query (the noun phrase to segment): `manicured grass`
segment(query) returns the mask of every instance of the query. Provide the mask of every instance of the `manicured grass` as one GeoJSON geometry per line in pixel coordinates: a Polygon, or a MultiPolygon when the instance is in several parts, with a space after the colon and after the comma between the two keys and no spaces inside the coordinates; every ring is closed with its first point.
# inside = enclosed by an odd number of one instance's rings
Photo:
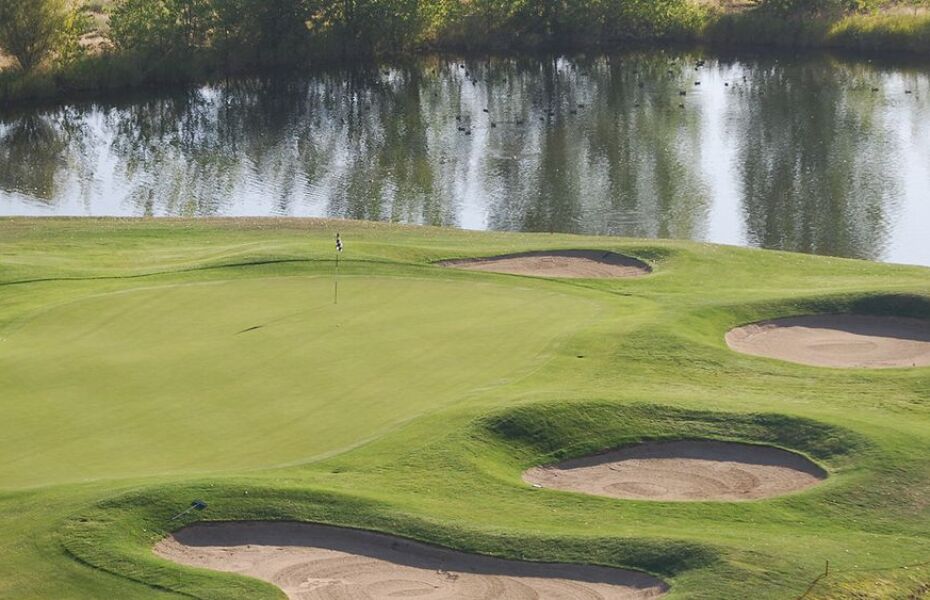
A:
{"type": "Polygon", "coordinates": [[[178,220],[0,219],[0,408],[0,598],[274,598],[276,589],[253,580],[178,567],[154,557],[149,547],[166,532],[194,519],[299,519],[376,529],[467,550],[530,559],[586,562],[644,569],[671,583],[671,598],[796,598],[830,561],[831,572],[810,597],[908,598],[930,580],[930,512],[930,370],[847,371],[808,367],[734,354],[722,342],[725,330],[748,321],[814,311],[848,310],[926,315],[930,283],[927,269],[696,244],[548,235],[482,233],[314,220],[178,220]],[[638,440],[709,438],[773,444],[806,454],[829,470],[832,477],[810,491],[770,500],[735,504],[629,502],[531,488],[519,480],[523,468],[638,440]],[[444,269],[429,264],[440,259],[552,248],[605,248],[649,261],[656,273],[637,279],[555,281],[444,269]],[[338,306],[332,303],[333,236],[338,228],[345,241],[338,306]],[[210,508],[174,523],[169,518],[198,497],[210,508]]]}
{"type": "Polygon", "coordinates": [[[540,357],[550,341],[584,325],[597,313],[597,305],[548,290],[459,281],[436,281],[412,276],[368,277],[346,274],[341,283],[341,302],[334,306],[332,278],[319,276],[264,277],[229,281],[168,283],[96,295],[29,316],[6,330],[0,362],[9,377],[1,403],[9,434],[0,441],[0,480],[17,487],[154,473],[196,472],[270,467],[347,449],[417,416],[462,400],[475,388],[496,386],[541,365],[540,357]]]}

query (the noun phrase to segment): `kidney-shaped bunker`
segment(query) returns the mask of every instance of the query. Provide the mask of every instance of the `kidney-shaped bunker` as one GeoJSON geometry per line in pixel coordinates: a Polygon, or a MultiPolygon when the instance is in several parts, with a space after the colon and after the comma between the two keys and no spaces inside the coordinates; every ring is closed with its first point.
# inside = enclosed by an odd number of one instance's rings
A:
{"type": "Polygon", "coordinates": [[[801,316],[767,321],[736,328],[727,333],[726,340],[731,349],[747,354],[779,359],[807,365],[844,368],[882,368],[930,366],[930,321],[912,318],[840,314],[801,316]]]}
{"type": "Polygon", "coordinates": [[[559,278],[603,278],[636,277],[651,273],[651,267],[643,261],[611,252],[600,250],[555,250],[529,252],[474,259],[461,259],[442,261],[437,264],[444,266],[471,270],[510,274],[559,278]]]}
{"type": "Polygon", "coordinates": [[[552,466],[535,467],[524,473],[524,481],[543,487],[626,499],[668,501],[729,501],[750,500],[777,496],[806,488],[816,484],[826,477],[825,471],[803,456],[773,447],[713,441],[674,441],[645,443],[592,456],[571,460],[552,466]]]}
{"type": "Polygon", "coordinates": [[[386,535],[322,525],[284,522],[228,522],[191,525],[156,545],[155,554],[182,564],[247,575],[273,583],[294,600],[385,600],[399,598],[477,600],[579,599],[634,600],[659,597],[668,589],[662,581],[643,573],[593,566],[513,561],[463,553],[386,535]]]}

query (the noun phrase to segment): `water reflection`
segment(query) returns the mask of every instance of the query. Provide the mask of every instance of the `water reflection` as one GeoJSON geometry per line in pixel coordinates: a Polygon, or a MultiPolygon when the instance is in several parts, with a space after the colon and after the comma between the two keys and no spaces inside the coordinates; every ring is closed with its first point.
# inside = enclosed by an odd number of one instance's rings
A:
{"type": "Polygon", "coordinates": [[[888,222],[899,194],[893,160],[896,150],[881,112],[886,103],[867,69],[824,62],[801,62],[788,65],[758,65],[738,87],[734,122],[739,145],[739,168],[748,241],[754,245],[806,252],[877,259],[883,256],[888,233],[888,222]]]}
{"type": "Polygon", "coordinates": [[[71,110],[63,110],[52,114],[29,114],[0,123],[0,190],[26,197],[44,206],[55,207],[62,192],[61,174],[71,170],[81,179],[86,178],[91,169],[85,158],[89,143],[84,115],[71,110]]]}
{"type": "Polygon", "coordinates": [[[312,215],[504,230],[587,233],[719,241],[826,254],[930,264],[920,232],[901,225],[926,209],[930,168],[928,78],[923,72],[824,58],[709,59],[699,67],[697,53],[656,51],[618,56],[544,59],[508,58],[464,62],[433,58],[399,67],[321,73],[299,79],[239,81],[135,101],[73,107],[0,119],[0,214],[225,215],[312,215]]]}

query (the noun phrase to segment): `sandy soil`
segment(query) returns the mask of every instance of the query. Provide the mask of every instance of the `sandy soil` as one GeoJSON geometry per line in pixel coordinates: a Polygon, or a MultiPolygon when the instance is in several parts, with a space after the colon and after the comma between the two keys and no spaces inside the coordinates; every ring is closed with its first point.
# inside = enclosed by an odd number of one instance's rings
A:
{"type": "Polygon", "coordinates": [[[543,487],[625,499],[666,501],[729,501],[750,500],[777,496],[806,488],[816,484],[827,476],[824,471],[802,456],[772,447],[710,441],[677,441],[646,443],[598,455],[567,461],[555,466],[537,467],[524,472],[524,481],[543,487]]]}
{"type": "Polygon", "coordinates": [[[293,600],[379,600],[413,598],[420,600],[528,600],[532,599],[625,600],[656,598],[668,589],[661,581],[645,574],[602,567],[510,561],[456,552],[385,535],[313,524],[260,522],[197,524],[184,529],[159,543],[154,550],[160,556],[187,565],[252,576],[276,584],[293,600]]]}
{"type": "Polygon", "coordinates": [[[651,268],[645,263],[636,259],[605,251],[579,250],[559,250],[555,251],[527,252],[486,258],[451,260],[438,263],[443,266],[472,270],[521,275],[562,278],[606,278],[642,276],[651,273],[651,268]]]}
{"type": "Polygon", "coordinates": [[[739,327],[727,333],[726,342],[734,350],[748,354],[780,359],[792,362],[817,366],[847,368],[880,368],[930,366],[930,321],[916,319],[854,315],[817,315],[782,319],[739,327]]]}

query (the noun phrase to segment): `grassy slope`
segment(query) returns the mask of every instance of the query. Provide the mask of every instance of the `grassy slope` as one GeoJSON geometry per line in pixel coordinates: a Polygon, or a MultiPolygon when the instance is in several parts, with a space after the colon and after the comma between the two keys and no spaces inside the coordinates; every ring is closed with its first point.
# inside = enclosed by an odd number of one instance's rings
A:
{"type": "Polygon", "coordinates": [[[841,597],[855,590],[904,599],[930,579],[928,567],[888,568],[930,560],[929,371],[853,372],[810,368],[737,355],[725,349],[721,334],[734,324],[779,314],[846,307],[872,292],[930,294],[926,269],[693,244],[544,235],[495,234],[320,221],[0,220],[0,402],[0,443],[5,459],[0,468],[0,598],[64,598],[275,597],[275,590],[251,581],[184,569],[153,559],[147,547],[170,527],[166,519],[196,496],[211,503],[205,518],[297,518],[379,529],[467,549],[512,556],[632,566],[660,574],[673,584],[672,598],[793,598],[830,559],[834,575],[814,591],[823,597],[841,597]],[[740,504],[672,504],[617,501],[527,488],[518,479],[524,466],[640,439],[696,436],[774,443],[806,453],[832,470],[835,476],[811,492],[775,500],[740,504]],[[657,266],[654,276],[635,280],[558,282],[430,268],[434,259],[553,247],[604,247],[642,257],[657,266]],[[340,306],[329,305],[333,233],[338,226],[347,242],[340,306]]]}

